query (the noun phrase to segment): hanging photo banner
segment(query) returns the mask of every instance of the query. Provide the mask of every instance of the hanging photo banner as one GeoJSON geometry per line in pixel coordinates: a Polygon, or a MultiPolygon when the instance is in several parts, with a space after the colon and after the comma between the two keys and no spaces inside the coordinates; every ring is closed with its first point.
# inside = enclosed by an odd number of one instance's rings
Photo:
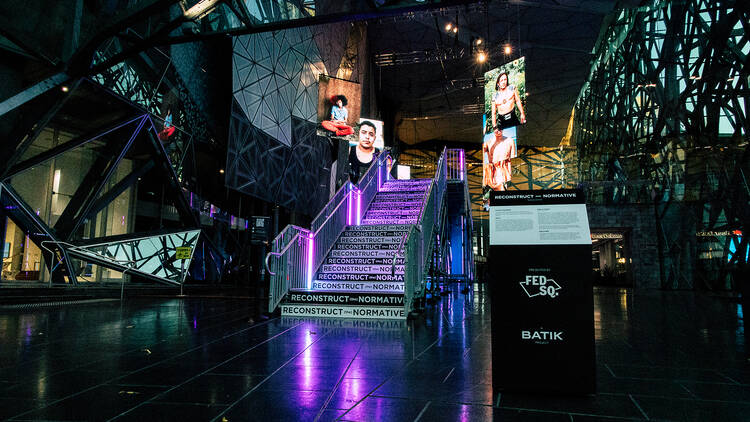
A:
{"type": "Polygon", "coordinates": [[[526,113],[525,58],[522,57],[485,73],[484,99],[483,158],[483,186],[485,191],[502,191],[507,190],[512,178],[512,159],[518,157],[517,126],[526,123],[526,113]]]}
{"type": "Polygon", "coordinates": [[[319,126],[316,134],[323,136],[334,136],[356,141],[357,137],[355,130],[360,120],[361,104],[361,84],[325,75],[320,75],[318,86],[318,104],[317,111],[319,126]]]}

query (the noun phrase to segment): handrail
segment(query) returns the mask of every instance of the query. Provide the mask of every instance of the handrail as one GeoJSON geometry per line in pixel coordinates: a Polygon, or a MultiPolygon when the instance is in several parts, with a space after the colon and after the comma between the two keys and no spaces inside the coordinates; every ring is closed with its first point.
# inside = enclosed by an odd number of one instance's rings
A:
{"type": "Polygon", "coordinates": [[[274,238],[271,251],[266,254],[264,265],[271,278],[269,297],[269,311],[272,312],[286,293],[291,289],[301,289],[310,288],[315,272],[337,240],[341,233],[351,221],[351,212],[357,212],[357,224],[362,213],[373,199],[383,181],[384,164],[390,155],[389,150],[383,150],[373,161],[357,184],[347,181],[334,195],[312,221],[309,229],[293,226],[287,226],[274,238]],[[286,270],[287,274],[278,274],[278,266],[286,270]],[[304,242],[299,240],[306,237],[308,241],[304,242]],[[349,206],[342,210],[344,204],[349,206]]]}
{"type": "Polygon", "coordinates": [[[412,311],[413,301],[415,296],[424,292],[425,273],[429,257],[433,250],[433,239],[435,235],[435,225],[442,211],[442,207],[446,186],[446,169],[447,149],[444,148],[438,161],[436,171],[422,199],[423,203],[417,222],[405,235],[395,253],[391,266],[391,274],[395,275],[395,262],[399,253],[403,248],[404,266],[404,307],[407,314],[412,311]]]}
{"type": "MultiPolygon", "coordinates": [[[[318,234],[325,225],[331,218],[344,202],[344,200],[349,199],[345,197],[337,204],[337,205],[334,209],[329,215],[326,219],[317,230],[311,235],[314,237],[318,234]]],[[[353,191],[357,191],[356,186],[353,191]]]]}
{"type": "MultiPolygon", "coordinates": [[[[121,263],[130,264],[134,264],[138,261],[130,260],[119,260],[107,257],[101,254],[84,249],[68,242],[55,240],[45,240],[40,243],[40,247],[50,253],[54,259],[55,254],[53,250],[46,247],[44,243],[49,243],[61,245],[68,247],[70,251],[83,253],[79,251],[96,255],[101,255],[105,259],[113,261],[119,264],[121,263]]],[[[124,276],[128,271],[133,271],[137,269],[124,264],[126,268],[122,271],[123,277],[121,284],[121,293],[120,300],[123,301],[124,289],[124,285],[125,281],[124,276]]],[[[50,287],[52,284],[52,278],[50,275],[50,287]]],[[[65,252],[65,248],[61,248],[65,252]]]]}
{"type": "MultiPolygon", "coordinates": [[[[391,268],[391,276],[395,275],[395,269],[396,261],[400,251],[403,256],[404,254],[404,249],[406,240],[412,229],[408,229],[403,235],[398,247],[394,253],[391,268]]],[[[419,224],[414,226],[414,229],[421,233],[423,228],[419,224]]]]}
{"type": "MultiPolygon", "coordinates": [[[[272,251],[267,253],[265,260],[265,267],[267,271],[268,271],[270,275],[276,275],[276,273],[271,272],[270,268],[268,264],[268,260],[270,256],[280,256],[284,254],[294,243],[295,240],[299,238],[299,233],[297,233],[290,241],[284,249],[280,252],[274,252],[272,251]]],[[[305,229],[299,228],[305,231],[309,232],[310,231],[305,229]]]]}

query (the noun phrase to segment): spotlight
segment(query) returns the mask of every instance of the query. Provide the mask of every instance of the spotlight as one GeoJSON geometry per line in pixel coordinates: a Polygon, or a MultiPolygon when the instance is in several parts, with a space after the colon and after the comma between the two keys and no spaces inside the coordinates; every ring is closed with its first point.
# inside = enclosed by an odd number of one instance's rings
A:
{"type": "Polygon", "coordinates": [[[511,46],[510,45],[506,45],[504,48],[504,54],[508,55],[511,54],[512,50],[511,46]]]}
{"type": "Polygon", "coordinates": [[[453,24],[450,22],[445,25],[445,30],[447,31],[451,31],[453,28],[453,24]]]}
{"type": "Polygon", "coordinates": [[[220,174],[224,174],[225,173],[224,169],[220,169],[219,172],[220,174]]]}
{"type": "Polygon", "coordinates": [[[452,31],[454,32],[452,33],[457,33],[458,31],[458,27],[456,26],[454,26],[452,31]]]}
{"type": "Polygon", "coordinates": [[[476,46],[477,45],[481,45],[483,41],[481,38],[477,38],[475,41],[476,46]]]}
{"type": "Polygon", "coordinates": [[[66,92],[65,93],[69,92],[69,90],[68,86],[62,86],[61,88],[62,92],[66,92]]]}
{"type": "Polygon", "coordinates": [[[477,61],[480,63],[484,63],[486,60],[486,54],[483,52],[479,52],[477,56],[477,61]]]}

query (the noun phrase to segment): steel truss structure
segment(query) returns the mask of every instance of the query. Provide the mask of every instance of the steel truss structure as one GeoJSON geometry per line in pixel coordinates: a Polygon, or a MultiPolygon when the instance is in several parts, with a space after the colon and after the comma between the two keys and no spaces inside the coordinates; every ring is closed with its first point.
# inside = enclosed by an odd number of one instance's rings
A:
{"type": "MultiPolygon", "coordinates": [[[[512,161],[513,174],[509,190],[526,190],[572,188],[577,185],[577,156],[574,148],[566,147],[552,148],[546,147],[518,146],[518,157],[512,161]]],[[[486,213],[482,206],[483,200],[486,194],[483,185],[482,153],[481,146],[472,146],[473,148],[465,148],[468,187],[472,205],[472,213],[478,227],[481,219],[486,218],[486,213]]],[[[411,176],[415,178],[421,178],[433,173],[436,160],[438,153],[433,150],[419,149],[408,149],[400,153],[398,164],[411,166],[411,176]]]]}
{"type": "Polygon", "coordinates": [[[24,105],[26,114],[34,116],[41,112],[42,118],[33,122],[20,119],[15,132],[19,137],[7,139],[8,158],[0,169],[0,197],[3,232],[7,215],[43,252],[43,261],[50,275],[50,283],[77,285],[86,265],[77,261],[84,261],[124,273],[137,274],[151,280],[168,284],[182,283],[185,272],[175,273],[175,248],[183,246],[195,248],[201,227],[196,214],[192,209],[170,159],[169,146],[158,139],[159,125],[150,114],[118,99],[116,94],[89,80],[80,80],[66,93],[51,92],[24,105]],[[194,230],[162,233],[133,233],[112,238],[93,238],[84,228],[87,222],[96,220],[97,215],[148,172],[156,169],[161,176],[182,224],[194,230]],[[96,152],[89,168],[83,166],[77,170],[84,173],[54,224],[50,224],[28,203],[31,198],[20,195],[16,190],[17,183],[26,183],[28,171],[73,151],[80,151],[85,148],[96,152]],[[67,101],[75,102],[88,98],[96,98],[107,104],[113,104],[106,98],[114,98],[116,112],[109,115],[122,116],[113,123],[107,116],[105,125],[53,146],[41,148],[37,140],[44,129],[49,126],[72,120],[71,113],[77,110],[77,104],[70,109],[64,108],[67,101]],[[115,179],[116,171],[125,158],[132,155],[143,157],[128,173],[115,179]]]}
{"type": "Polygon", "coordinates": [[[601,32],[590,75],[580,94],[575,110],[574,138],[578,148],[580,178],[588,188],[590,202],[602,204],[653,204],[657,228],[661,286],[666,289],[733,289],[732,269],[746,259],[741,252],[746,249],[750,218],[748,179],[750,168],[747,147],[750,124],[747,111],[750,83],[747,66],[750,49],[750,5],[746,1],[662,0],[640,8],[619,11],[608,18],[609,23],[601,32]]]}

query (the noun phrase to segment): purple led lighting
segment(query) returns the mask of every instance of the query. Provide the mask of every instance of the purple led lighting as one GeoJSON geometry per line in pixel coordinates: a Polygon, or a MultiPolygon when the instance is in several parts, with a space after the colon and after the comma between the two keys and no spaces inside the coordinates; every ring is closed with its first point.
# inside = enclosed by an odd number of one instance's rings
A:
{"type": "Polygon", "coordinates": [[[382,163],[379,163],[378,166],[377,172],[378,178],[377,191],[380,192],[380,188],[382,183],[381,179],[381,167],[382,163]]]}
{"type": "Polygon", "coordinates": [[[192,209],[193,205],[193,192],[190,192],[190,206],[192,209]]]}
{"type": "Polygon", "coordinates": [[[361,200],[362,192],[358,190],[357,197],[357,205],[356,224],[358,227],[361,223],[361,200]]]}
{"type": "Polygon", "coordinates": [[[459,150],[459,156],[460,162],[459,166],[460,180],[464,180],[464,172],[465,158],[464,154],[465,154],[463,149],[459,150]]]}
{"type": "Polygon", "coordinates": [[[349,190],[349,199],[346,200],[346,225],[351,227],[352,223],[352,192],[353,191],[349,190]]]}
{"type": "MultiPolygon", "coordinates": [[[[466,252],[465,249],[465,244],[466,243],[462,242],[461,247],[462,248],[461,255],[461,264],[462,272],[464,272],[464,256],[466,252]]],[[[466,238],[464,230],[465,230],[464,222],[464,218],[461,218],[461,228],[462,236],[464,239],[466,238]]]]}
{"type": "Polygon", "coordinates": [[[314,244],[314,240],[313,233],[309,235],[308,245],[307,268],[308,272],[307,277],[307,289],[310,290],[312,285],[313,271],[313,267],[314,244]]]}

